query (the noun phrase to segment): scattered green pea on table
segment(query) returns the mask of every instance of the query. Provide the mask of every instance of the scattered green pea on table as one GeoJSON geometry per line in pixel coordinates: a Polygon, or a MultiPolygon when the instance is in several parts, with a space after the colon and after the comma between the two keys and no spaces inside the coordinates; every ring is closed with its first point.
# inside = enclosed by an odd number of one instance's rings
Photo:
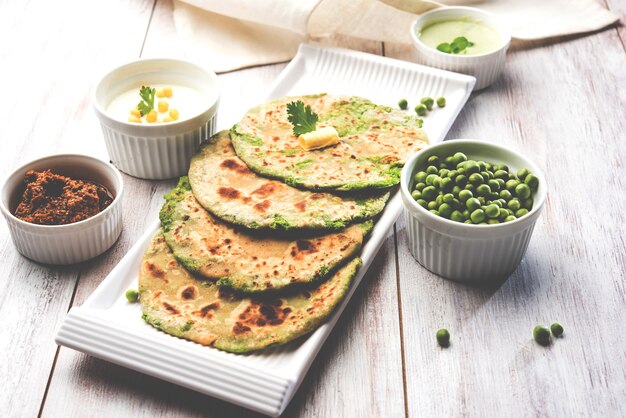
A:
{"type": "Polygon", "coordinates": [[[436,338],[438,343],[441,347],[445,348],[449,347],[450,343],[450,335],[448,330],[446,329],[439,329],[436,334],[436,338]]]}
{"type": "Polygon", "coordinates": [[[551,325],[550,329],[555,338],[556,337],[561,337],[564,331],[564,330],[561,324],[555,322],[551,325]]]}
{"type": "MultiPolygon", "coordinates": [[[[490,225],[511,222],[528,214],[533,207],[533,193],[537,191],[539,184],[538,178],[527,168],[522,168],[515,173],[511,172],[506,164],[493,164],[485,161],[469,159],[463,152],[457,152],[452,155],[444,156],[432,155],[427,158],[426,167],[413,175],[414,180],[412,196],[417,203],[434,214],[460,223],[490,225]]],[[[427,102],[432,105],[432,98],[424,98],[415,109],[418,114],[427,112],[426,99],[431,99],[427,102]]]]}
{"type": "Polygon", "coordinates": [[[537,325],[533,330],[533,337],[535,341],[539,344],[543,346],[546,346],[550,344],[550,331],[551,330],[546,327],[541,325],[537,325]]]}

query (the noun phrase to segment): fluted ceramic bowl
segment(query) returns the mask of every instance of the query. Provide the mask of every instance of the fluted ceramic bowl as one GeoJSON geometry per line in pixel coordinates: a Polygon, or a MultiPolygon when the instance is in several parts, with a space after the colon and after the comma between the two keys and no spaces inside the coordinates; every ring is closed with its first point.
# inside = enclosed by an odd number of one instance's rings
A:
{"type": "Polygon", "coordinates": [[[107,149],[112,163],[123,172],[136,177],[146,179],[164,179],[177,177],[187,174],[191,158],[202,141],[214,134],[219,98],[218,81],[215,73],[191,62],[175,59],[141,59],[118,67],[104,75],[97,84],[92,101],[96,114],[100,121],[107,149]],[[200,111],[173,122],[163,123],[134,123],[122,118],[117,118],[107,109],[116,98],[132,89],[139,90],[142,85],[155,85],[157,84],[170,84],[184,86],[195,90],[205,98],[200,111]]]}
{"type": "Polygon", "coordinates": [[[122,211],[123,181],[120,172],[111,164],[89,156],[73,154],[61,154],[41,158],[19,167],[6,179],[0,194],[0,210],[6,219],[12,239],[19,253],[30,259],[41,263],[58,265],[79,263],[95,257],[110,248],[117,241],[122,229],[122,211]],[[25,173],[29,170],[43,171],[49,169],[55,173],[77,179],[94,181],[106,187],[114,198],[111,204],[101,212],[90,218],[74,223],[62,225],[42,225],[30,223],[17,218],[13,214],[20,200],[24,187],[23,181],[25,173]]]}
{"type": "Polygon", "coordinates": [[[432,10],[421,15],[414,21],[411,27],[411,35],[415,51],[416,61],[421,64],[474,76],[476,80],[475,91],[488,87],[499,77],[504,67],[506,54],[511,40],[510,32],[503,22],[495,15],[476,8],[454,6],[452,7],[444,7],[432,10]],[[459,19],[479,22],[493,29],[500,35],[502,43],[501,47],[490,52],[479,54],[469,55],[444,53],[423,43],[419,35],[422,29],[434,23],[459,19]]]}
{"type": "Polygon", "coordinates": [[[447,141],[425,148],[411,158],[404,167],[401,174],[401,191],[410,251],[419,263],[431,271],[443,277],[459,281],[474,282],[496,281],[506,278],[517,268],[525,254],[537,220],[540,215],[547,196],[547,183],[541,169],[530,160],[519,153],[493,143],[478,140],[460,139],[447,141]],[[516,173],[518,169],[526,167],[540,180],[537,191],[533,193],[533,206],[529,213],[513,221],[491,225],[478,225],[456,222],[436,215],[419,205],[411,196],[414,185],[414,173],[426,168],[427,159],[434,154],[443,158],[457,152],[463,152],[469,159],[486,161],[495,164],[506,164],[512,172],[516,173]]]}

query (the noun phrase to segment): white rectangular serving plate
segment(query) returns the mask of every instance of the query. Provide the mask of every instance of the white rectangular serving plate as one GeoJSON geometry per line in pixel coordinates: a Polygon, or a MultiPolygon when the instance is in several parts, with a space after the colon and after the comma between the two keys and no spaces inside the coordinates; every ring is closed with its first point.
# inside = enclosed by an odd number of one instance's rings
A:
{"type": "MultiPolygon", "coordinates": [[[[363,263],[345,299],[323,325],[310,335],[286,345],[246,355],[227,353],[168,335],[142,321],[140,304],[127,304],[124,294],[128,288],[138,288],[137,279],[141,257],[151,237],[160,225],[158,221],[152,225],[86,301],[82,306],[72,308],[56,334],[56,343],[274,417],[279,416],[292,398],[317,354],[345,308],[403,208],[398,192],[390,200],[361,251],[363,263]]],[[[322,93],[363,96],[377,103],[396,107],[400,97],[413,102],[424,96],[447,97],[446,108],[436,108],[425,118],[424,127],[432,143],[441,141],[466,102],[475,83],[475,78],[406,62],[349,50],[301,45],[296,56],[276,80],[268,95],[268,99],[291,95],[322,93]]]]}

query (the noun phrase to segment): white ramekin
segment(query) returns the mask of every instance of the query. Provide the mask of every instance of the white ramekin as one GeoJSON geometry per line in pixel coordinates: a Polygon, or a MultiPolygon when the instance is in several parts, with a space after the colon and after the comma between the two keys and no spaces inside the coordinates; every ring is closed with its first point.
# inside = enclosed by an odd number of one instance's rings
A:
{"type": "Polygon", "coordinates": [[[6,179],[0,195],[0,209],[6,220],[15,246],[20,253],[31,260],[46,264],[72,264],[90,259],[102,253],[112,246],[118,238],[122,229],[122,211],[123,181],[120,172],[110,164],[90,156],[71,154],[61,154],[38,159],[22,166],[16,170],[6,179]],[[23,221],[12,215],[21,197],[24,175],[29,170],[47,170],[76,179],[91,180],[104,186],[114,195],[114,200],[105,210],[90,218],[75,223],[63,225],[39,225],[23,221]]]}
{"type": "Polygon", "coordinates": [[[438,8],[423,14],[414,21],[411,27],[411,35],[415,49],[415,57],[418,63],[451,71],[467,74],[476,77],[475,91],[482,89],[493,83],[498,77],[504,68],[506,53],[511,40],[511,36],[508,30],[497,16],[479,9],[468,7],[455,6],[438,8]],[[430,47],[421,42],[417,34],[425,27],[431,24],[452,19],[466,19],[480,22],[496,30],[501,36],[503,44],[500,48],[491,52],[475,55],[447,54],[430,47]]]}
{"type": "Polygon", "coordinates": [[[536,222],[540,214],[547,196],[547,186],[545,178],[539,167],[522,155],[496,144],[477,140],[461,139],[447,141],[425,148],[411,158],[404,167],[401,174],[401,194],[405,210],[405,218],[410,251],[417,261],[429,270],[443,277],[459,281],[475,282],[501,280],[507,277],[517,268],[526,251],[536,222]],[[534,204],[530,212],[526,215],[513,221],[494,225],[477,225],[455,222],[433,214],[415,202],[411,195],[414,174],[418,169],[425,169],[427,158],[433,155],[445,157],[457,152],[464,152],[470,159],[481,160],[497,164],[507,164],[512,172],[524,167],[528,167],[539,180],[539,187],[533,195],[534,204]]]}
{"type": "Polygon", "coordinates": [[[187,174],[191,157],[196,151],[199,144],[214,133],[219,98],[218,81],[215,73],[190,62],[174,59],[142,59],[118,67],[106,74],[97,84],[93,98],[94,109],[101,123],[106,146],[112,163],[122,171],[133,176],[146,179],[167,179],[187,174]],[[195,89],[206,96],[206,104],[200,113],[174,122],[155,124],[138,124],[116,119],[107,112],[107,108],[116,97],[129,90],[152,84],[176,84],[195,89]]]}

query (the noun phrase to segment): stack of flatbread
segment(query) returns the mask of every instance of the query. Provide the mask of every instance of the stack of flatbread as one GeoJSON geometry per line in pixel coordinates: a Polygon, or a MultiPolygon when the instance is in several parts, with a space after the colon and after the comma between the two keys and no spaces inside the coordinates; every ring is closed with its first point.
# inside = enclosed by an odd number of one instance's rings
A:
{"type": "Polygon", "coordinates": [[[144,320],[166,333],[231,352],[247,352],[291,341],[313,330],[325,320],[346,294],[361,263],[358,254],[377,216],[384,208],[393,187],[398,184],[400,169],[408,157],[425,146],[427,141],[419,119],[402,111],[375,104],[363,98],[322,95],[289,97],[271,101],[248,111],[242,120],[229,131],[222,131],[203,144],[191,162],[189,175],[180,179],[177,187],[165,196],[166,201],[160,212],[161,227],[143,256],[139,280],[139,290],[144,320]],[[339,143],[320,149],[306,150],[301,147],[288,119],[287,104],[300,99],[319,116],[318,126],[334,126],[340,137],[339,143]]]}

